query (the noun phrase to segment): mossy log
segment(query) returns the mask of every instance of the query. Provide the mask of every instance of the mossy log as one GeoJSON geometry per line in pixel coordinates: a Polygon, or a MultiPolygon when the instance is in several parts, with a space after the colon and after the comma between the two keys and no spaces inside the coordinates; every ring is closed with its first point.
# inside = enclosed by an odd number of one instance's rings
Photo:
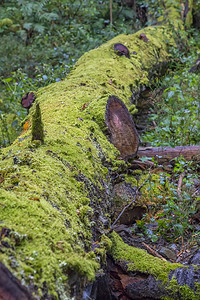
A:
{"type": "MultiPolygon", "coordinates": [[[[116,147],[109,141],[105,124],[105,115],[107,100],[113,95],[121,100],[128,107],[130,114],[136,110],[134,103],[135,96],[151,83],[151,79],[162,72],[172,58],[168,51],[176,45],[177,36],[176,32],[184,29],[180,8],[176,1],[174,5],[167,2],[163,9],[163,17],[164,23],[156,26],[148,27],[134,34],[128,35],[123,34],[118,36],[96,49],[84,54],[77,62],[74,69],[65,80],[41,89],[34,93],[36,99],[29,111],[28,119],[29,128],[23,131],[12,145],[4,149],[0,149],[0,224],[1,228],[0,241],[0,261],[13,274],[11,280],[19,280],[29,291],[35,299],[69,299],[73,296],[77,299],[82,298],[87,299],[88,289],[92,290],[90,283],[101,277],[106,260],[107,252],[116,261],[129,262],[132,271],[141,272],[158,279],[162,282],[170,281],[167,289],[180,289],[178,282],[170,279],[171,270],[181,267],[170,263],[162,265],[158,259],[153,261],[151,256],[144,251],[124,244],[116,235],[106,236],[110,223],[110,212],[112,205],[113,188],[115,179],[126,167],[126,161],[118,159],[120,154],[116,147]],[[42,142],[32,139],[32,118],[39,102],[41,112],[42,142]],[[130,57],[116,55],[114,49],[114,44],[124,44],[129,51],[130,57]],[[147,39],[141,39],[141,34],[145,35],[147,39]],[[170,19],[171,28],[166,23],[170,19]],[[129,249],[125,257],[125,248],[129,249]]],[[[185,16],[184,20],[188,27],[192,20],[185,16]]],[[[188,287],[195,299],[197,292],[188,287]]],[[[0,297],[4,298],[0,288],[0,297]]],[[[134,299],[133,295],[125,299],[134,299]]],[[[35,133],[38,125],[34,124],[35,133]]],[[[199,282],[194,278],[194,285],[199,282]]],[[[192,7],[190,3],[188,15],[192,7]]]]}

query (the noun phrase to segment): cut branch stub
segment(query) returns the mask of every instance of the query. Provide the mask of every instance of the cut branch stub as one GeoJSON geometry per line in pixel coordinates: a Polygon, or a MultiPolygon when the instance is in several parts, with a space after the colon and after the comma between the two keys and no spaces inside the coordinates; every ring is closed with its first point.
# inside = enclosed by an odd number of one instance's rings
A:
{"type": "Polygon", "coordinates": [[[139,144],[139,137],[135,127],[134,123],[130,114],[126,106],[121,100],[114,96],[110,96],[108,100],[106,108],[105,121],[111,135],[111,141],[114,145],[119,151],[122,158],[136,157],[139,144]]]}
{"type": "Polygon", "coordinates": [[[140,39],[141,39],[145,42],[149,42],[149,40],[145,34],[143,33],[140,34],[140,39]]]}
{"type": "Polygon", "coordinates": [[[124,45],[120,43],[116,43],[115,45],[114,43],[114,50],[117,54],[117,55],[121,56],[123,55],[130,59],[130,56],[128,48],[124,45]]]}
{"type": "Polygon", "coordinates": [[[35,96],[33,92],[29,93],[28,93],[22,98],[21,103],[21,105],[25,108],[29,109],[34,101],[35,101],[35,96]]]}

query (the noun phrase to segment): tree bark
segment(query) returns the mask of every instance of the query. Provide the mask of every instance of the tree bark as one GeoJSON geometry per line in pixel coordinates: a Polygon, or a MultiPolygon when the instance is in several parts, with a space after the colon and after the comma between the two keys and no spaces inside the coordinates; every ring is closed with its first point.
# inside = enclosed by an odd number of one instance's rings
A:
{"type": "Polygon", "coordinates": [[[160,163],[168,163],[175,158],[178,157],[182,156],[184,158],[189,161],[195,159],[199,161],[200,157],[200,146],[178,146],[174,148],[168,147],[152,147],[140,148],[136,154],[140,157],[146,156],[147,157],[155,157],[156,161],[160,163]]]}
{"type": "MultiPolygon", "coordinates": [[[[77,299],[86,298],[89,284],[95,280],[95,274],[101,278],[101,268],[106,269],[105,258],[108,252],[115,261],[120,260],[115,251],[116,240],[105,234],[110,224],[110,213],[112,205],[113,177],[121,174],[126,167],[126,162],[118,160],[119,152],[109,141],[106,135],[105,116],[106,105],[109,97],[114,96],[122,100],[131,113],[135,108],[134,101],[150,82],[150,78],[163,72],[171,58],[170,48],[176,46],[177,35],[173,33],[184,29],[180,11],[176,4],[169,7],[163,7],[164,24],[145,28],[133,35],[119,35],[98,48],[83,54],[66,80],[53,84],[34,93],[36,99],[29,111],[28,120],[30,125],[11,146],[5,149],[0,149],[1,166],[0,173],[0,214],[1,218],[0,251],[0,258],[5,266],[22,284],[26,286],[36,299],[69,299],[73,296],[77,299]],[[32,140],[32,118],[38,103],[41,110],[42,122],[44,126],[44,143],[39,140],[32,140]],[[118,57],[113,48],[116,43],[124,44],[129,50],[130,58],[123,55],[118,57]],[[168,27],[167,20],[173,25],[173,31],[168,27]]],[[[140,264],[136,271],[144,273],[156,279],[158,275],[162,278],[162,266],[159,274],[154,273],[151,264],[143,265],[144,254],[147,260],[151,261],[151,257],[142,250],[137,257],[129,256],[133,263],[139,260],[140,264]]],[[[137,253],[137,249],[123,244],[119,242],[119,250],[128,247],[131,254],[137,253]]],[[[143,299],[134,297],[134,287],[129,294],[127,299],[143,299]]],[[[172,266],[168,263],[163,268],[167,266],[169,281],[172,266]]],[[[177,282],[176,289],[182,289],[177,282]]],[[[122,299],[119,295],[112,299],[122,299]]],[[[194,284],[199,281],[194,277],[194,284]]],[[[193,8],[189,5],[188,12],[193,8]]],[[[187,27],[189,22],[186,15],[187,27]]],[[[123,262],[124,251],[121,258],[123,262]]],[[[157,265],[161,265],[158,259],[157,265]]]]}
{"type": "Polygon", "coordinates": [[[0,299],[3,300],[34,300],[34,299],[25,287],[21,285],[20,281],[0,262],[0,299]]]}

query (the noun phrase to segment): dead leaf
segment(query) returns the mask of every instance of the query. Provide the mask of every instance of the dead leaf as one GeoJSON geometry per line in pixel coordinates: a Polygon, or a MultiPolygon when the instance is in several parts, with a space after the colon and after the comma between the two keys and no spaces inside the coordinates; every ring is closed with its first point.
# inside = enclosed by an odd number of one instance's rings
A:
{"type": "Polygon", "coordinates": [[[31,122],[28,121],[26,122],[25,122],[23,126],[23,130],[26,131],[29,129],[29,123],[31,122]]]}
{"type": "Polygon", "coordinates": [[[40,199],[37,197],[31,197],[33,198],[28,198],[33,201],[36,201],[40,202],[40,199]]]}
{"type": "Polygon", "coordinates": [[[82,110],[84,110],[89,104],[90,103],[85,103],[84,105],[83,103],[82,110]]]}

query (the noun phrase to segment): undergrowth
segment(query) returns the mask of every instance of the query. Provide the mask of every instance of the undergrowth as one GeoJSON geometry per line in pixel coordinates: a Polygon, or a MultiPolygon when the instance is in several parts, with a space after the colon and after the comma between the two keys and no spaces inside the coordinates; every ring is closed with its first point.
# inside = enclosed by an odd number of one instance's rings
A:
{"type": "Polygon", "coordinates": [[[166,76],[162,80],[157,80],[154,84],[154,88],[161,88],[163,91],[162,95],[157,97],[154,102],[149,119],[150,129],[143,135],[142,140],[151,144],[151,146],[168,146],[173,147],[183,145],[196,145],[200,144],[200,97],[199,99],[200,81],[199,74],[190,72],[191,67],[193,66],[200,53],[199,33],[195,30],[191,30],[191,36],[188,42],[188,46],[189,52],[185,51],[181,52],[174,48],[173,50],[175,59],[175,66],[173,61],[170,69],[169,68],[166,76]]]}
{"type": "Polygon", "coordinates": [[[159,173],[160,179],[155,182],[151,180],[149,190],[154,190],[154,186],[159,189],[159,193],[154,193],[152,196],[155,204],[149,205],[147,214],[140,220],[138,220],[134,228],[141,229],[139,235],[145,235],[149,237],[152,242],[156,242],[161,238],[169,242],[173,242],[180,237],[185,240],[192,240],[195,234],[197,236],[200,243],[199,228],[195,220],[195,214],[198,212],[200,203],[200,194],[196,185],[199,183],[199,174],[200,164],[193,161],[188,162],[181,157],[176,159],[174,167],[168,172],[164,171],[159,173]],[[182,182],[180,186],[180,179],[182,176],[182,182]],[[156,197],[158,201],[156,202],[156,197]]]}
{"type": "MultiPolygon", "coordinates": [[[[155,147],[164,146],[168,146],[173,147],[177,146],[200,145],[200,99],[199,95],[200,85],[200,80],[198,72],[190,72],[191,67],[193,66],[200,53],[199,33],[191,29],[191,36],[188,42],[189,52],[180,52],[174,49],[176,70],[173,65],[163,79],[154,83],[154,87],[163,91],[162,95],[159,93],[153,101],[153,105],[151,111],[148,122],[148,129],[143,135],[142,140],[155,147]]],[[[163,171],[159,173],[160,179],[156,182],[151,181],[150,189],[155,187],[159,188],[159,193],[152,196],[159,198],[159,204],[150,207],[147,213],[142,220],[138,220],[133,230],[139,230],[139,235],[148,237],[153,243],[163,239],[169,242],[182,241],[187,241],[193,244],[200,244],[200,239],[198,221],[198,214],[200,206],[200,179],[199,175],[200,165],[198,161],[186,161],[184,158],[180,157],[173,162],[169,162],[169,166],[158,165],[163,171]],[[170,183],[170,195],[166,196],[166,183],[170,183]]]]}

